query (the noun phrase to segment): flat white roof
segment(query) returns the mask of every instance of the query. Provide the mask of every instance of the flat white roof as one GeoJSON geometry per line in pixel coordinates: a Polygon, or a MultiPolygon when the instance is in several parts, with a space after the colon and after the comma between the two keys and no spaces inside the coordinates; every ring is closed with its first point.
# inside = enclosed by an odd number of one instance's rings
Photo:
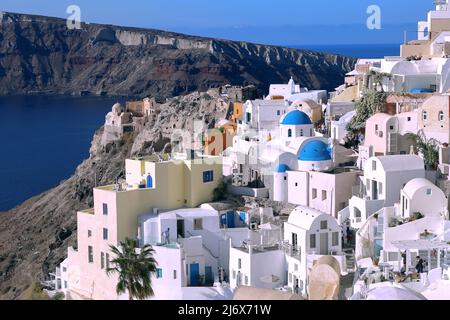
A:
{"type": "Polygon", "coordinates": [[[218,212],[214,210],[199,208],[182,208],[184,209],[172,210],[173,211],[160,212],[159,215],[160,219],[174,219],[178,217],[186,218],[205,217],[216,217],[218,216],[218,212]]]}
{"type": "Polygon", "coordinates": [[[416,155],[389,155],[387,156],[382,156],[376,157],[380,162],[385,172],[394,171],[417,170],[424,170],[424,163],[423,159],[416,155]]]}

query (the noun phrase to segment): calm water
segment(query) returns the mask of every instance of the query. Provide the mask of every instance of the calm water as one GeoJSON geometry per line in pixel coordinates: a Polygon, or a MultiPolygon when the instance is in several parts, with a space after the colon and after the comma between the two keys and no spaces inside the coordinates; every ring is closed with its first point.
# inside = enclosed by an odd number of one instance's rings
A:
{"type": "Polygon", "coordinates": [[[344,45],[296,45],[291,47],[298,48],[308,49],[310,50],[329,53],[340,54],[348,57],[357,58],[382,58],[385,56],[398,56],[400,53],[400,44],[346,44],[344,45]]]}
{"type": "Polygon", "coordinates": [[[79,97],[55,96],[18,96],[14,97],[0,97],[0,134],[1,138],[0,157],[0,212],[5,211],[19,204],[25,200],[46,190],[56,185],[61,181],[70,177],[74,170],[81,161],[89,157],[90,142],[94,133],[103,123],[106,114],[116,101],[124,102],[119,98],[79,97]]]}

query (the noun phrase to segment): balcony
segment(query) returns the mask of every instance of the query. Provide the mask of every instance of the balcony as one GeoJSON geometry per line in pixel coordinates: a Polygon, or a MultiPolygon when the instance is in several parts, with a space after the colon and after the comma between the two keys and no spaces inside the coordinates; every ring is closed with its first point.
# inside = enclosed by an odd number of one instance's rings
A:
{"type": "Polygon", "coordinates": [[[362,184],[352,186],[352,196],[362,199],[366,199],[366,190],[365,186],[361,183],[362,184]]]}
{"type": "Polygon", "coordinates": [[[284,241],[279,245],[284,252],[289,256],[295,258],[299,260],[301,260],[301,247],[299,246],[294,246],[286,241],[284,241]]]}

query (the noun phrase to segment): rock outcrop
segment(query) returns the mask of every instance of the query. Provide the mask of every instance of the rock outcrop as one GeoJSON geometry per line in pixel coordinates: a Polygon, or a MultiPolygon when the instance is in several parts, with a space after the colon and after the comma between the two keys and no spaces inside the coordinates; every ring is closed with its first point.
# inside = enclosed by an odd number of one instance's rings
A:
{"type": "Polygon", "coordinates": [[[94,94],[150,96],[165,98],[198,90],[203,91],[226,84],[239,85],[255,84],[262,92],[266,92],[270,83],[285,83],[292,75],[296,82],[311,89],[333,89],[342,83],[343,75],[353,69],[356,60],[341,56],[294,49],[248,43],[197,37],[161,31],[92,24],[82,24],[81,30],[69,30],[64,19],[8,13],[4,13],[0,23],[0,94],[56,93],[71,94],[94,94]]]}

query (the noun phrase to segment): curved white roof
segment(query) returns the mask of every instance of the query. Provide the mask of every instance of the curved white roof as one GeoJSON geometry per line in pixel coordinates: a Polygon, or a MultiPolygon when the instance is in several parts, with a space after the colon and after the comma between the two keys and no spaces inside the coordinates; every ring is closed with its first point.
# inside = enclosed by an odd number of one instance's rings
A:
{"type": "Polygon", "coordinates": [[[424,296],[417,292],[415,292],[406,288],[402,288],[390,285],[383,285],[385,286],[378,287],[369,291],[367,295],[367,300],[428,300],[424,296]]]}
{"type": "Polygon", "coordinates": [[[416,155],[390,155],[388,156],[383,156],[375,157],[381,164],[385,172],[394,171],[417,170],[424,170],[424,162],[422,158],[416,155]]]}
{"type": "Polygon", "coordinates": [[[387,122],[389,119],[393,118],[392,116],[386,113],[377,113],[373,115],[366,121],[368,122],[383,123],[383,124],[387,122]]]}
{"type": "Polygon", "coordinates": [[[297,99],[290,105],[296,108],[300,106],[299,105],[307,106],[311,109],[316,109],[321,108],[321,105],[320,105],[313,100],[311,99],[297,99]]]}
{"type": "Polygon", "coordinates": [[[291,213],[289,217],[288,222],[289,223],[305,230],[309,230],[313,224],[318,218],[331,217],[331,216],[317,210],[308,207],[298,206],[291,213]]]}
{"type": "Polygon", "coordinates": [[[410,198],[412,198],[416,192],[423,188],[433,188],[434,190],[435,185],[430,181],[424,178],[417,178],[411,180],[407,183],[403,189],[404,193],[410,198]]]}

